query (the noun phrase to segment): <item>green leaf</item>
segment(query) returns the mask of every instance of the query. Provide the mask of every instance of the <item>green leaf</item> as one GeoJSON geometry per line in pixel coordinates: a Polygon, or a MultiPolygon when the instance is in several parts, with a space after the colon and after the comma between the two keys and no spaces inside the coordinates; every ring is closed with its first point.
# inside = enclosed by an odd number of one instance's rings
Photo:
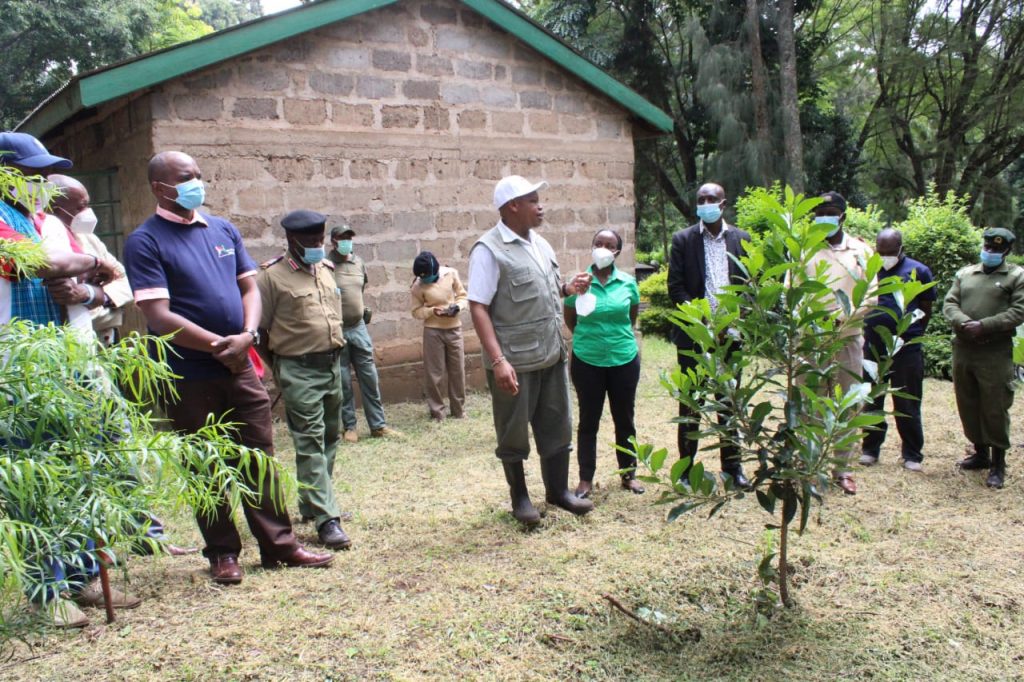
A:
{"type": "Polygon", "coordinates": [[[652,454],[650,458],[649,468],[651,469],[652,473],[656,473],[661,469],[668,454],[667,449],[661,448],[652,454]]]}

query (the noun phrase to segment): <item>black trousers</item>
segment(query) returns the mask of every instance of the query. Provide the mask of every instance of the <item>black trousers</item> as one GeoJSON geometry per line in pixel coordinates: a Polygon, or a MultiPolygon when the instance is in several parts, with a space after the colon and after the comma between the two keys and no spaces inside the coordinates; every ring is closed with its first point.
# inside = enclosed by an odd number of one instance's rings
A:
{"type": "MultiPolygon", "coordinates": [[[[689,457],[692,465],[695,461],[699,446],[698,439],[690,436],[699,432],[699,428],[693,428],[693,424],[679,423],[677,433],[677,444],[680,458],[689,457]]],[[[722,446],[720,450],[720,463],[723,471],[731,472],[742,467],[740,456],[737,448],[733,446],[722,446]]],[[[677,353],[677,359],[680,369],[683,373],[697,366],[696,359],[681,353],[677,353]]],[[[696,417],[696,413],[680,402],[679,407],[679,416],[696,417]]],[[[738,348],[733,347],[732,353],[738,352],[738,348]]],[[[720,425],[724,421],[720,415],[719,420],[720,425]]],[[[720,400],[723,396],[717,396],[720,400]]]]}
{"type": "MultiPolygon", "coordinates": [[[[607,395],[615,431],[615,441],[618,446],[632,449],[629,439],[636,434],[634,419],[635,411],[635,398],[640,376],[640,359],[638,354],[630,363],[612,367],[600,367],[586,363],[574,354],[572,358],[570,375],[577,394],[579,418],[577,432],[577,452],[580,480],[592,482],[596,471],[597,435],[605,401],[607,395]]],[[[618,469],[636,467],[636,458],[616,449],[618,469]]]]}
{"type": "MultiPolygon", "coordinates": [[[[893,407],[897,415],[895,419],[897,430],[902,442],[902,458],[908,461],[921,462],[924,439],[921,415],[921,400],[923,392],[924,364],[923,349],[920,344],[906,345],[895,355],[889,372],[886,377],[892,387],[914,397],[892,396],[893,407]]],[[[887,422],[882,421],[875,430],[866,430],[861,449],[866,453],[878,457],[888,429],[887,422]]],[[[881,412],[884,408],[884,395],[875,400],[868,411],[881,412]]]]}

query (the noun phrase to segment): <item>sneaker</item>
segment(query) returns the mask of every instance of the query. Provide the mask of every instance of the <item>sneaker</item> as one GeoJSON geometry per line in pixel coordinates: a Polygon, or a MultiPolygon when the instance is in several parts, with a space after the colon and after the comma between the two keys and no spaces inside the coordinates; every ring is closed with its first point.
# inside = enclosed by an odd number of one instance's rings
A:
{"type": "Polygon", "coordinates": [[[343,436],[344,441],[350,443],[357,443],[359,439],[356,430],[352,429],[345,429],[343,436]]]}
{"type": "Polygon", "coordinates": [[[902,465],[904,469],[915,472],[919,472],[923,471],[923,467],[921,462],[909,460],[904,460],[902,465]]]}
{"type": "Polygon", "coordinates": [[[871,466],[875,465],[878,461],[878,456],[867,452],[863,452],[860,456],[858,461],[860,465],[865,466],[871,466]]]}
{"type": "MultiPolygon", "coordinates": [[[[104,601],[100,579],[96,578],[80,591],[73,595],[74,600],[79,606],[99,607],[104,605],[104,601]]],[[[138,607],[142,602],[141,598],[129,595],[111,586],[111,602],[113,607],[119,609],[132,609],[138,607]]]]}
{"type": "Polygon", "coordinates": [[[85,627],[89,622],[88,618],[71,600],[59,598],[42,605],[31,603],[31,610],[38,613],[45,613],[56,628],[78,628],[85,627]]]}
{"type": "Polygon", "coordinates": [[[387,426],[385,426],[371,430],[371,437],[376,438],[394,438],[399,439],[404,437],[404,434],[394,429],[387,426]]]}

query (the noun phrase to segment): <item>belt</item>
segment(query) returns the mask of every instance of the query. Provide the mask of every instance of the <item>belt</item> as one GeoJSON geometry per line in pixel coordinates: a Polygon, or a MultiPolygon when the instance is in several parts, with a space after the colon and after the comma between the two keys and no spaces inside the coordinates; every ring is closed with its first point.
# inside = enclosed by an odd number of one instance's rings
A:
{"type": "Polygon", "coordinates": [[[308,365],[321,366],[328,366],[338,361],[340,357],[341,349],[339,348],[328,351],[311,353],[295,356],[282,356],[286,359],[308,365]]]}

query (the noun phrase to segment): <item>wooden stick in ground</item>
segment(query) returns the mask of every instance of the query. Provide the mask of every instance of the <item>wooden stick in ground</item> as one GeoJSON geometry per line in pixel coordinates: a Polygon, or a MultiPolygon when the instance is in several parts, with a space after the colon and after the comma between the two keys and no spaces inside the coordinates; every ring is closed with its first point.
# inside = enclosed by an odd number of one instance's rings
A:
{"type": "Polygon", "coordinates": [[[99,574],[107,620],[108,624],[115,622],[115,616],[110,585],[109,577],[107,569],[107,555],[103,552],[97,552],[98,556],[99,574]]]}
{"type": "Polygon", "coordinates": [[[653,627],[667,634],[672,635],[676,634],[672,629],[666,626],[645,620],[624,605],[615,597],[609,594],[604,594],[603,598],[611,604],[615,608],[625,615],[639,623],[653,627]]]}

